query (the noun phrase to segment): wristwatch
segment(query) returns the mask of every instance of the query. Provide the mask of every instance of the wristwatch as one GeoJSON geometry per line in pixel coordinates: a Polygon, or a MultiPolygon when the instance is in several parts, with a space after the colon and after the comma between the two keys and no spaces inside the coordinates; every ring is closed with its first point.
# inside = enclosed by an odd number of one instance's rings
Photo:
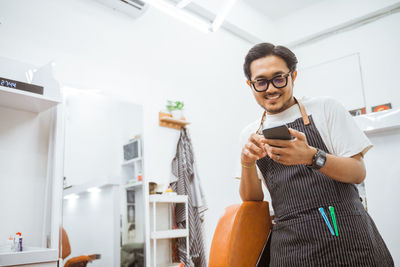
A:
{"type": "Polygon", "coordinates": [[[326,152],[323,151],[317,148],[317,152],[316,153],[313,157],[312,161],[312,165],[307,165],[307,167],[308,167],[315,170],[321,169],[325,164],[326,162],[326,152]]]}

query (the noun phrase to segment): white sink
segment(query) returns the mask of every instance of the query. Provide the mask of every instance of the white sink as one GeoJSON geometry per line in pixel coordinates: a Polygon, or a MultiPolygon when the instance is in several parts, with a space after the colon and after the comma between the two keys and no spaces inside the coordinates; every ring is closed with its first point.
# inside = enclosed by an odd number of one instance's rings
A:
{"type": "Polygon", "coordinates": [[[0,266],[8,266],[26,264],[38,263],[51,262],[56,262],[58,259],[58,253],[57,249],[53,249],[34,247],[23,247],[24,251],[20,252],[14,252],[10,251],[10,247],[0,247],[0,266]]]}

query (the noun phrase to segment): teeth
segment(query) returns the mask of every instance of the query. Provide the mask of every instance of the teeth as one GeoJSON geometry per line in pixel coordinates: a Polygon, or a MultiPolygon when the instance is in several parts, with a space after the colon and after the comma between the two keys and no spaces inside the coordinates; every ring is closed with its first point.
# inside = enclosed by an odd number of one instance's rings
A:
{"type": "Polygon", "coordinates": [[[275,95],[273,96],[268,96],[265,98],[273,100],[279,98],[280,95],[275,95]]]}

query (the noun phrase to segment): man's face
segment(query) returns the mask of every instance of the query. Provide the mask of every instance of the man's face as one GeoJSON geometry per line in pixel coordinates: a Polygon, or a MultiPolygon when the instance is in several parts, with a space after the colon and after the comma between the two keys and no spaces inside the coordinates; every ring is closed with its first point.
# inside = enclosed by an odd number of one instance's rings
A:
{"type": "MultiPolygon", "coordinates": [[[[268,114],[276,114],[281,112],[293,105],[295,102],[293,96],[293,83],[296,77],[297,73],[295,70],[291,75],[289,75],[287,84],[285,87],[278,89],[270,82],[267,90],[263,92],[257,92],[251,87],[254,95],[258,104],[266,110],[268,114]]],[[[290,71],[283,59],[277,56],[272,55],[262,58],[253,61],[250,66],[251,76],[252,81],[259,79],[271,79],[276,76],[282,74],[286,74],[290,71]]]]}

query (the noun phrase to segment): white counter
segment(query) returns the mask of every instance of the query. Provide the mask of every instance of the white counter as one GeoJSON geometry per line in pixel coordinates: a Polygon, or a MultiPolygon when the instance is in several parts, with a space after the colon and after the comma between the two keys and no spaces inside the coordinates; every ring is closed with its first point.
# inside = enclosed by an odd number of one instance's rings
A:
{"type": "Polygon", "coordinates": [[[24,265],[25,267],[29,266],[36,267],[50,267],[57,266],[58,254],[57,249],[52,249],[32,247],[24,247],[24,251],[20,252],[14,252],[10,251],[9,247],[0,247],[0,266],[13,266],[24,265]]]}

